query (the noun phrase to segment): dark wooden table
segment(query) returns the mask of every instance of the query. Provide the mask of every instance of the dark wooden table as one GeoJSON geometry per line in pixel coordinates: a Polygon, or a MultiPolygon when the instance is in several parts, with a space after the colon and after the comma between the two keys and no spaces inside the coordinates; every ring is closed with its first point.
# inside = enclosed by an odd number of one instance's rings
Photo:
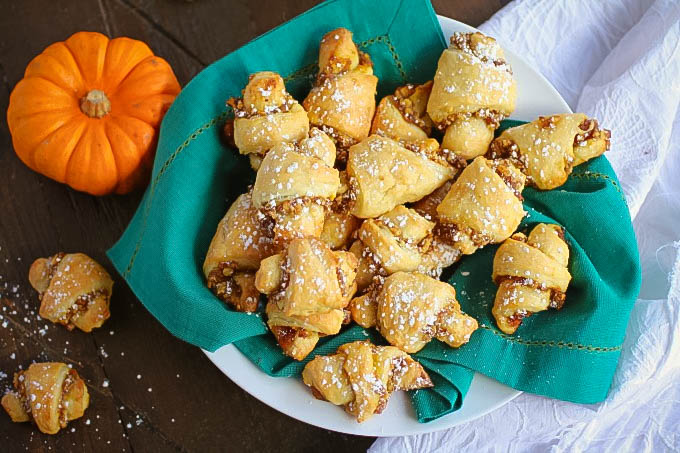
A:
{"type": "MultiPolygon", "coordinates": [[[[0,0],[0,109],[3,113],[0,131],[0,392],[11,386],[12,372],[35,361],[60,361],[73,364],[88,383],[92,403],[84,416],[54,436],[43,435],[30,423],[12,424],[4,412],[0,413],[0,450],[5,451],[315,451],[351,451],[368,449],[374,439],[335,433],[298,422],[259,402],[226,378],[198,349],[171,336],[136,299],[122,279],[113,271],[104,253],[120,236],[140,201],[141,192],[125,196],[94,197],[74,191],[27,169],[14,154],[4,114],[12,87],[19,81],[28,62],[52,42],[61,41],[80,30],[98,31],[111,36],[128,36],[146,41],[156,53],[169,61],[183,86],[203,67],[270,29],[312,7],[318,0],[255,1],[189,0],[0,0]],[[109,322],[92,334],[70,331],[39,318],[37,295],[27,282],[28,267],[34,259],[60,251],[82,251],[107,266],[116,281],[109,322]]],[[[434,0],[436,12],[476,26],[487,19],[507,1],[501,0],[434,0]]]]}

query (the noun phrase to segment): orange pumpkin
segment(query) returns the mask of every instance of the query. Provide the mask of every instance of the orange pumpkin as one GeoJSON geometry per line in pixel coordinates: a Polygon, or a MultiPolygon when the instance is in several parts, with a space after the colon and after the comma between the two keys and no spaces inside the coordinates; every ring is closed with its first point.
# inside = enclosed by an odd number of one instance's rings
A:
{"type": "Polygon", "coordinates": [[[163,116],[181,89],[169,64],[161,58],[155,56],[145,43],[124,37],[111,40],[100,33],[78,32],[65,41],[52,44],[30,62],[23,78],[15,87],[10,97],[7,119],[15,150],[20,159],[32,169],[78,190],[97,195],[112,193],[126,193],[146,182],[155,151],[158,128],[163,116]]]}

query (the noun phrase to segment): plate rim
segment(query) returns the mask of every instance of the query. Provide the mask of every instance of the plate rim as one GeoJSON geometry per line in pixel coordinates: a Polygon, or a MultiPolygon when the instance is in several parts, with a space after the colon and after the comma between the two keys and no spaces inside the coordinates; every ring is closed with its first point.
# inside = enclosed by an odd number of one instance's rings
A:
{"type": "MultiPolygon", "coordinates": [[[[448,423],[441,423],[458,412],[449,414],[429,423],[420,423],[413,419],[417,428],[396,432],[392,431],[385,433],[382,428],[379,432],[374,431],[360,432],[356,430],[359,425],[356,421],[348,416],[348,424],[340,427],[324,424],[322,417],[312,417],[304,418],[296,413],[292,413],[284,408],[277,407],[276,402],[266,398],[259,392],[253,389],[253,383],[247,381],[238,374],[223,365],[221,360],[217,359],[218,353],[228,353],[233,359],[242,360],[244,364],[257,368],[232,344],[224,346],[212,353],[204,349],[200,349],[206,356],[218,369],[241,389],[261,402],[283,414],[304,423],[320,428],[351,435],[378,437],[397,436],[429,433],[450,428],[479,418],[503,406],[519,396],[523,392],[512,388],[475,371],[471,391],[475,381],[484,380],[492,380],[497,384],[511,390],[505,398],[499,398],[497,402],[467,417],[448,423]]],[[[559,100],[561,111],[572,113],[571,109],[564,99],[544,75],[532,68],[518,55],[506,49],[507,54],[512,54],[515,58],[522,61],[531,69],[534,74],[544,82],[545,88],[552,92],[556,102],[559,100]]],[[[437,14],[437,18],[442,28],[451,28],[463,31],[475,32],[479,30],[460,21],[437,14]]],[[[303,385],[298,378],[274,378],[258,370],[264,378],[281,380],[285,379],[294,380],[303,385]]],[[[329,405],[328,409],[342,410],[338,407],[334,407],[329,405]]]]}

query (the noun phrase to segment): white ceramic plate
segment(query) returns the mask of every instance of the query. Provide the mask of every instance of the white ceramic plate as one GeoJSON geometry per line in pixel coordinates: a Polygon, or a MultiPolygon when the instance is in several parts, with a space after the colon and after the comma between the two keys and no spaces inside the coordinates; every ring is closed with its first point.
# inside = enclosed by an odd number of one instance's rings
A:
{"type": "MultiPolygon", "coordinates": [[[[472,384],[461,410],[424,425],[417,421],[408,396],[403,392],[396,392],[391,398],[384,412],[360,424],[340,407],[315,399],[300,379],[269,377],[253,364],[232,345],[228,345],[212,353],[204,351],[207,356],[223,373],[244,390],[264,403],[285,414],[299,420],[322,428],[350,434],[372,436],[396,436],[430,432],[445,429],[477,418],[507,403],[522,393],[480,374],[475,374],[472,384]]],[[[569,107],[547,80],[517,56],[507,51],[506,55],[518,83],[518,96],[516,109],[511,118],[531,120],[540,115],[569,112],[569,107]]],[[[440,24],[447,39],[455,31],[476,31],[472,27],[448,18],[439,16],[440,24]]]]}

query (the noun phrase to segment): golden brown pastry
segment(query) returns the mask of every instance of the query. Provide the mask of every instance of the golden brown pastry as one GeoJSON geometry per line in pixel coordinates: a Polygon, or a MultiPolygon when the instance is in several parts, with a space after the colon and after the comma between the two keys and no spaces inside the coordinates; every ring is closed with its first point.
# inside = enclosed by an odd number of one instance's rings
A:
{"type": "Polygon", "coordinates": [[[341,208],[336,209],[335,205],[331,205],[331,209],[327,213],[320,238],[334,250],[345,249],[349,243],[353,234],[361,223],[361,220],[354,216],[348,211],[341,208]]]}
{"type": "Polygon", "coordinates": [[[372,124],[370,133],[387,137],[400,142],[418,142],[426,140],[430,136],[433,123],[426,111],[427,103],[432,87],[432,81],[417,86],[410,84],[397,88],[394,94],[384,97],[378,105],[372,124]]]}
{"type": "Polygon", "coordinates": [[[285,143],[276,146],[266,155],[257,174],[252,193],[253,205],[263,213],[272,225],[274,241],[279,250],[293,239],[301,237],[319,237],[322,232],[327,206],[336,195],[340,187],[339,171],[332,167],[335,159],[335,146],[326,134],[315,128],[310,131],[310,136],[295,144],[285,143]]]}
{"type": "Polygon", "coordinates": [[[448,161],[449,155],[443,153],[435,139],[429,139],[424,142],[408,144],[409,150],[394,140],[376,135],[372,135],[358,144],[351,147],[347,164],[347,173],[350,178],[351,189],[354,197],[352,213],[359,218],[370,218],[379,216],[402,204],[419,200],[435,190],[456,174],[458,160],[448,161]]]}
{"type": "Polygon", "coordinates": [[[346,171],[340,171],[340,187],[335,199],[330,203],[330,208],[326,214],[322,232],[320,237],[332,250],[343,249],[349,246],[352,236],[361,223],[361,220],[351,214],[352,196],[346,171]]]}
{"type": "Polygon", "coordinates": [[[15,389],[5,394],[1,401],[2,406],[14,422],[24,422],[33,420],[41,432],[48,434],[54,434],[67,426],[68,422],[82,416],[89,405],[89,394],[85,384],[76,371],[62,362],[32,363],[27,370],[15,373],[13,383],[15,389]]]}
{"type": "Polygon", "coordinates": [[[442,148],[449,149],[466,160],[485,154],[497,128],[501,120],[511,114],[515,107],[516,95],[516,83],[512,75],[512,70],[505,60],[504,52],[494,39],[478,32],[472,33],[456,32],[451,36],[450,45],[442,54],[439,61],[427,107],[427,112],[439,129],[446,131],[442,144],[442,148]]]}
{"type": "Polygon", "coordinates": [[[76,327],[85,332],[89,332],[94,328],[100,327],[110,316],[109,308],[110,298],[112,293],[113,281],[107,271],[99,264],[87,255],[80,253],[69,254],[59,253],[48,258],[38,258],[31,266],[29,272],[29,280],[34,289],[39,292],[41,303],[39,313],[41,317],[65,326],[70,330],[76,327]]]}
{"type": "Polygon", "coordinates": [[[232,204],[224,217],[219,223],[215,234],[210,244],[203,266],[203,271],[207,280],[207,286],[222,300],[233,305],[236,310],[244,312],[253,312],[257,310],[259,294],[254,285],[255,272],[259,267],[261,260],[273,254],[274,250],[272,239],[260,221],[259,212],[253,205],[250,192],[239,196],[232,204]]]}
{"type": "Polygon", "coordinates": [[[484,245],[502,242],[516,230],[525,213],[523,209],[521,193],[524,187],[525,177],[509,160],[490,161],[482,157],[477,157],[470,165],[465,168],[437,208],[437,213],[439,218],[438,233],[445,241],[457,248],[464,254],[471,254],[484,245]]]}
{"type": "Polygon", "coordinates": [[[453,347],[459,347],[468,342],[471,335],[479,326],[476,320],[462,312],[455,296],[455,289],[450,285],[420,273],[397,272],[386,278],[382,286],[376,286],[371,293],[353,299],[350,306],[351,316],[356,322],[366,328],[376,325],[383,336],[391,344],[408,353],[414,353],[420,350],[434,337],[453,347]]]}
{"type": "Polygon", "coordinates": [[[241,154],[249,155],[252,167],[257,170],[265,154],[276,145],[286,142],[296,142],[308,136],[309,122],[306,111],[294,98],[287,93],[283,80],[280,75],[274,72],[264,71],[250,75],[248,83],[243,91],[243,98],[230,98],[228,104],[233,108],[235,117],[231,126],[227,129],[231,132],[234,143],[241,154]]]}
{"type": "Polygon", "coordinates": [[[399,271],[413,271],[418,269],[423,259],[423,254],[429,250],[432,238],[431,234],[435,224],[413,210],[400,205],[378,218],[365,220],[358,230],[357,239],[352,245],[350,250],[359,260],[357,275],[358,290],[362,290],[371,284],[375,276],[386,276],[399,271]]]}
{"type": "Polygon", "coordinates": [[[267,313],[268,325],[276,337],[285,354],[297,360],[301,360],[309,354],[318,340],[319,335],[329,335],[338,333],[345,317],[343,309],[347,306],[356,289],[355,283],[357,260],[351,253],[344,251],[333,251],[319,239],[311,238],[293,239],[283,254],[277,254],[263,260],[255,278],[255,285],[260,292],[268,295],[267,313]]]}
{"type": "Polygon", "coordinates": [[[314,396],[318,399],[345,406],[346,411],[356,417],[359,423],[365,421],[375,414],[380,414],[386,406],[393,391],[422,389],[433,386],[431,379],[421,365],[404,352],[392,346],[376,346],[366,341],[357,341],[339,346],[336,354],[325,356],[317,356],[306,365],[302,373],[303,382],[310,387],[314,396]]]}
{"type": "Polygon", "coordinates": [[[311,124],[318,127],[331,136],[337,146],[338,160],[344,163],[348,148],[368,136],[375,109],[375,96],[378,79],[373,75],[372,64],[369,56],[358,50],[352,39],[352,33],[343,27],[327,33],[321,40],[319,55],[319,72],[315,85],[303,103],[311,124]]]}
{"type": "Polygon", "coordinates": [[[487,157],[494,159],[499,158],[507,158],[527,175],[527,183],[543,190],[549,190],[560,186],[565,183],[573,167],[600,155],[609,149],[611,134],[609,130],[599,128],[597,120],[588,118],[585,114],[564,114],[541,117],[532,122],[505,130],[491,145],[487,157]]]}
{"type": "Polygon", "coordinates": [[[514,334],[524,318],[536,312],[554,308],[559,309],[563,306],[565,295],[571,276],[567,268],[569,257],[569,251],[562,228],[556,225],[538,224],[533,229],[528,237],[521,233],[516,233],[499,247],[494,258],[492,279],[499,287],[495,299],[492,313],[500,330],[507,334],[514,334]]]}

